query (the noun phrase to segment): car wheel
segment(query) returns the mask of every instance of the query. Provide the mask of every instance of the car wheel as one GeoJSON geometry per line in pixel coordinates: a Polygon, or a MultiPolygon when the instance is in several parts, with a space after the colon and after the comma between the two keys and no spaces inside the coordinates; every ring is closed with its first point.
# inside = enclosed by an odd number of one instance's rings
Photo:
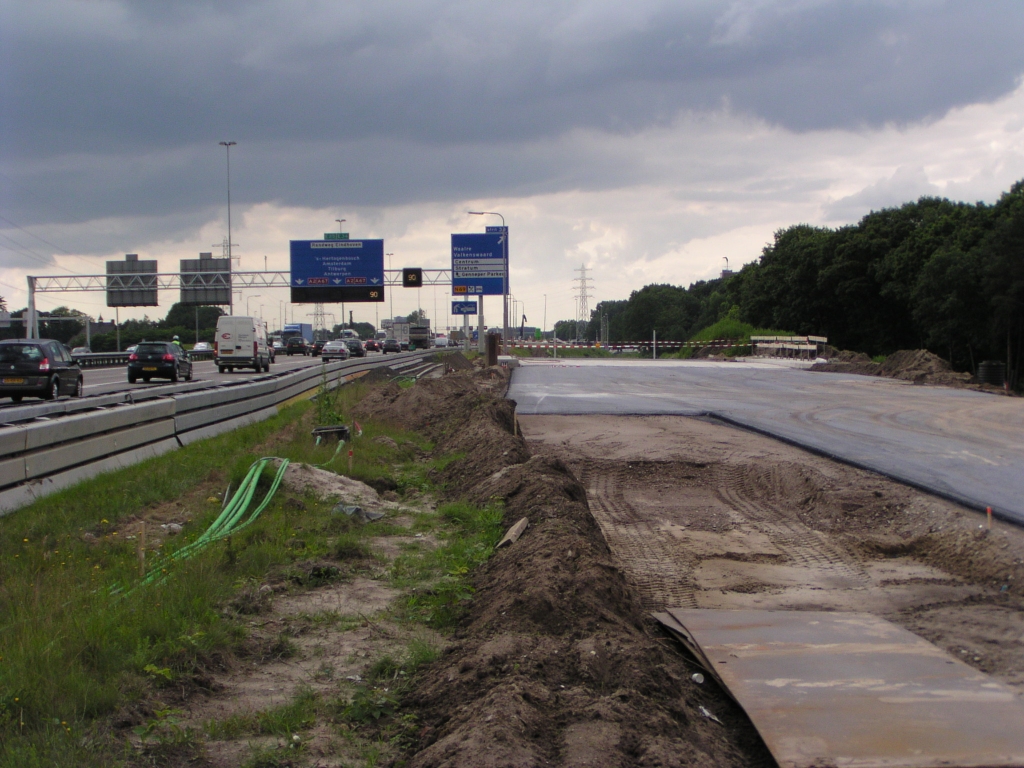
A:
{"type": "Polygon", "coordinates": [[[179,379],[179,372],[177,366],[173,370],[169,379],[173,383],[177,383],[179,379]]]}
{"type": "Polygon", "coordinates": [[[218,366],[218,372],[221,374],[225,373],[225,369],[226,370],[224,366],[218,366]]]}
{"type": "Polygon", "coordinates": [[[151,379],[149,376],[143,376],[142,379],[144,383],[149,383],[151,379]]]}
{"type": "Polygon", "coordinates": [[[44,396],[44,399],[50,400],[54,400],[58,398],[60,394],[59,379],[56,377],[50,380],[47,391],[44,396]]]}
{"type": "Polygon", "coordinates": [[[185,377],[185,381],[191,381],[193,376],[193,371],[191,365],[188,369],[187,375],[185,377]]]}
{"type": "Polygon", "coordinates": [[[137,379],[137,377],[129,373],[128,378],[128,383],[132,384],[136,383],[137,379]]]}
{"type": "Polygon", "coordinates": [[[77,381],[74,397],[79,398],[83,397],[84,393],[84,378],[80,377],[77,381]]]}
{"type": "Polygon", "coordinates": [[[11,398],[12,402],[16,403],[20,403],[23,399],[23,395],[12,395],[11,398]]]}

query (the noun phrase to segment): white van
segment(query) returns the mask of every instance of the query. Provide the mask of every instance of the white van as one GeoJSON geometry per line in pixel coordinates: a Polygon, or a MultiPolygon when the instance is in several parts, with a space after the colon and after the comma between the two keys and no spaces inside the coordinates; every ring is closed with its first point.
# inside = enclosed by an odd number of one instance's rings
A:
{"type": "Polygon", "coordinates": [[[215,338],[214,357],[220,373],[236,368],[253,368],[256,372],[269,371],[271,358],[265,322],[257,318],[245,316],[221,316],[218,320],[215,338]]]}

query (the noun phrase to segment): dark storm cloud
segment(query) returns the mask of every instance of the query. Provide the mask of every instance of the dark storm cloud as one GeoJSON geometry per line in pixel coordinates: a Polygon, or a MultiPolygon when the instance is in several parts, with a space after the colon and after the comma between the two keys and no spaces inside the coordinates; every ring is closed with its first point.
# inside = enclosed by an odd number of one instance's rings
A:
{"type": "Polygon", "coordinates": [[[671,121],[681,113],[728,108],[797,131],[901,124],[939,117],[955,106],[998,98],[1013,89],[1024,67],[1024,4],[1017,2],[733,2],[539,3],[419,2],[54,2],[0,5],[0,163],[7,179],[0,205],[25,223],[198,210],[216,201],[224,186],[217,140],[241,142],[232,158],[239,203],[273,200],[286,204],[325,206],[350,199],[369,204],[611,186],[636,180],[638,169],[571,151],[558,151],[557,138],[579,128],[626,135],[671,121]]]}

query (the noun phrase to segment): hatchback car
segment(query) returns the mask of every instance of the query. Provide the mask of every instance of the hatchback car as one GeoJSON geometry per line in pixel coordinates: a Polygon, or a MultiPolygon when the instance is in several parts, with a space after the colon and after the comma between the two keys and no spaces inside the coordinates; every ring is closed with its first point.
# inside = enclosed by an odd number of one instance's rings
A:
{"type": "Polygon", "coordinates": [[[288,339],[286,343],[286,355],[291,356],[294,354],[307,355],[307,348],[306,341],[301,337],[294,337],[288,339]]]}
{"type": "Polygon", "coordinates": [[[380,351],[380,342],[375,339],[368,339],[363,342],[366,352],[373,351],[375,352],[380,351]]]}
{"type": "Polygon", "coordinates": [[[0,396],[8,396],[15,402],[19,402],[26,396],[54,399],[62,395],[82,396],[84,384],[81,368],[64,345],[57,341],[45,339],[13,339],[0,342],[0,396]]]}
{"type": "Polygon", "coordinates": [[[345,360],[349,359],[350,355],[349,347],[344,341],[338,340],[326,342],[321,352],[321,359],[325,362],[332,360],[345,360]]]}
{"type": "Polygon", "coordinates": [[[212,352],[214,347],[208,342],[201,341],[196,343],[191,350],[193,352],[212,352]]]}
{"type": "Polygon", "coordinates": [[[92,350],[88,347],[84,346],[80,346],[72,349],[71,352],[72,356],[79,355],[87,354],[91,354],[92,350]]]}
{"type": "Polygon", "coordinates": [[[366,357],[366,351],[362,341],[354,338],[345,340],[351,356],[354,357],[366,357]]]}
{"type": "Polygon", "coordinates": [[[192,363],[183,349],[178,345],[168,342],[141,342],[135,352],[129,356],[127,379],[129,383],[135,383],[139,377],[145,382],[149,382],[151,378],[165,378],[177,383],[178,379],[192,380],[192,363]]]}
{"type": "Polygon", "coordinates": [[[326,342],[323,340],[316,340],[309,346],[309,354],[313,356],[319,356],[326,342]]]}
{"type": "Polygon", "coordinates": [[[402,351],[400,342],[394,338],[388,338],[383,341],[381,352],[385,354],[389,352],[397,353],[402,351]]]}

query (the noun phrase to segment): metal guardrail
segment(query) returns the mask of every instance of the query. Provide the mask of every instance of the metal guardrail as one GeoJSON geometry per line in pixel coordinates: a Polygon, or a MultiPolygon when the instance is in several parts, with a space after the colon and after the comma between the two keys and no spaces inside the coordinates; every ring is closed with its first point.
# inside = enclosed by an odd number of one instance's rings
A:
{"type": "MultiPolygon", "coordinates": [[[[126,350],[119,352],[109,352],[78,354],[73,354],[72,357],[82,368],[109,367],[127,365],[129,360],[129,354],[126,350]]],[[[186,352],[191,360],[211,360],[214,356],[213,351],[190,351],[186,352]]]]}
{"type": "Polygon", "coordinates": [[[4,410],[3,417],[9,422],[0,426],[0,515],[100,473],[128,466],[205,438],[277,415],[279,405],[318,387],[326,368],[329,386],[375,368],[390,368],[398,372],[415,369],[438,351],[430,350],[387,359],[355,360],[325,364],[262,377],[250,381],[211,386],[204,382],[194,382],[199,386],[158,387],[135,392],[95,396],[4,410]]]}

